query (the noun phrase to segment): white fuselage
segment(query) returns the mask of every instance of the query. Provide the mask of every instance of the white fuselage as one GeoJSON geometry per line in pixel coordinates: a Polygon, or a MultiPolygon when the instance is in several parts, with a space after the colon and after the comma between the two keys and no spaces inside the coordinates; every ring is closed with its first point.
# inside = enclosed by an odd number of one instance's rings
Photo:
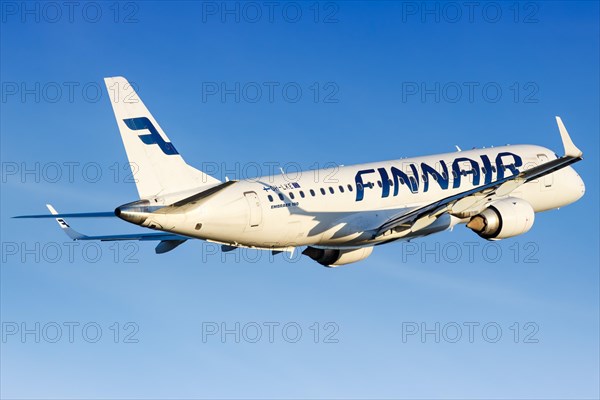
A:
{"type": "MultiPolygon", "coordinates": [[[[553,152],[543,147],[531,145],[514,145],[347,166],[331,169],[307,171],[294,177],[281,175],[236,182],[180,214],[151,214],[142,226],[235,246],[245,246],[269,249],[278,249],[306,245],[326,247],[359,247],[397,239],[415,237],[407,234],[374,238],[372,232],[391,217],[403,210],[410,209],[454,195],[524,170],[556,158],[553,152]]],[[[510,196],[524,199],[538,212],[561,207],[578,200],[584,193],[584,183],[573,168],[568,167],[518,187],[510,196]]],[[[447,215],[416,235],[421,236],[446,229],[467,220],[447,215]]],[[[165,200],[157,199],[158,205],[165,200]]]]}

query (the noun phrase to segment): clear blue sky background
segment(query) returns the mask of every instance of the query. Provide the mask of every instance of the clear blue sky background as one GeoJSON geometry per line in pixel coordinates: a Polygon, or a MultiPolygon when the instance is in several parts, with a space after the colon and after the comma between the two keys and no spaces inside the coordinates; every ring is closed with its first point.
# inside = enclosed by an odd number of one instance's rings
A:
{"type": "MultiPolygon", "coordinates": [[[[259,3],[262,19],[251,23],[254,11],[239,3],[241,17],[207,14],[217,3],[96,3],[103,15],[93,24],[96,8],[75,8],[72,23],[65,7],[60,17],[39,3],[39,23],[35,14],[22,14],[21,3],[3,2],[0,37],[2,95],[0,127],[3,174],[1,201],[1,317],[4,333],[11,327],[48,328],[38,344],[33,334],[7,336],[1,346],[1,394],[5,398],[258,398],[269,397],[420,398],[599,398],[598,152],[599,148],[599,10],[597,2],[496,3],[502,15],[494,23],[496,8],[475,8],[471,22],[466,4],[459,3],[461,15],[445,3],[427,3],[441,15],[412,13],[422,3],[298,3],[303,15],[294,23],[294,7],[280,2],[270,22],[266,3],[259,3]],[[229,253],[224,261],[211,247],[192,241],[165,255],[155,255],[152,243],[135,244],[134,264],[125,262],[132,249],[125,243],[90,248],[102,252],[97,262],[86,261],[80,245],[69,260],[66,239],[52,221],[10,220],[13,215],[44,212],[47,201],[62,211],[110,210],[137,197],[133,183],[114,182],[112,165],[123,168],[126,158],[106,94],[93,101],[104,76],[122,75],[138,84],[140,94],[189,164],[216,163],[230,169],[250,163],[295,162],[306,168],[331,162],[347,164],[450,151],[455,144],[465,147],[534,142],[562,152],[554,115],[561,115],[586,159],[575,166],[587,184],[586,197],[572,206],[538,215],[533,229],[525,235],[489,246],[464,227],[416,242],[378,247],[367,261],[330,271],[305,258],[288,263],[281,255],[271,259],[265,254],[254,264],[229,253]],[[265,327],[259,343],[214,335],[202,341],[202,322],[235,324],[278,322],[272,344],[265,327]],[[202,89],[214,82],[228,85],[273,82],[280,84],[271,103],[266,92],[253,104],[250,91],[237,102],[233,96],[208,96],[202,89]],[[406,323],[463,327],[463,337],[451,344],[452,329],[437,344],[433,335],[402,337],[406,323]],[[79,322],[72,344],[65,327],[60,341],[50,344],[52,323],[79,322]],[[435,96],[407,95],[405,89],[415,84],[447,91],[436,103],[435,96]],[[97,344],[82,339],[81,326],[92,321],[104,330],[97,344]],[[282,338],[281,325],[296,322],[304,334],[296,344],[282,338]],[[497,344],[484,340],[481,327],[493,322],[503,330],[497,344]],[[281,87],[290,82],[303,90],[297,103],[282,96],[281,87]],[[100,166],[103,175],[95,184],[80,170],[87,163],[100,166]],[[126,322],[137,323],[136,343],[123,343],[126,322]],[[336,343],[323,343],[326,322],[337,324],[336,343]],[[450,90],[475,81],[474,100],[450,90]],[[481,93],[485,85],[502,89],[502,96],[493,103],[494,92],[481,93]],[[468,339],[467,322],[478,322],[472,344],[468,339]],[[61,165],[62,177],[53,183],[52,162],[61,165]],[[78,162],[72,183],[66,176],[69,162],[78,162]],[[19,173],[40,166],[41,179],[19,173]],[[109,326],[120,323],[118,344],[109,326]],[[524,343],[535,327],[537,343],[524,343]],[[318,344],[310,326],[320,323],[318,344]],[[72,100],[65,87],[76,81],[72,100]],[[319,86],[319,100],[313,99],[315,81],[319,86]],[[334,88],[333,102],[322,101],[334,88]],[[515,344],[514,322],[520,334],[515,344]],[[133,12],[131,24],[122,20],[133,12]]],[[[130,233],[136,229],[118,220],[77,220],[69,222],[86,233],[130,233]]]]}

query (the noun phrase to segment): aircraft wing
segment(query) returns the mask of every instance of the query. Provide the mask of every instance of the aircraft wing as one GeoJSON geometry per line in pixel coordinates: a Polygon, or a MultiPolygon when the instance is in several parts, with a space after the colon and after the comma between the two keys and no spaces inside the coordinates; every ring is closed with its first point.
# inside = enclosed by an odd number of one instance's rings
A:
{"type": "Polygon", "coordinates": [[[428,226],[444,213],[457,214],[497,199],[506,196],[523,184],[561,169],[581,160],[583,153],[573,143],[561,119],[557,115],[556,119],[566,155],[536,166],[520,173],[472,189],[411,210],[407,212],[393,216],[376,230],[375,237],[391,233],[404,231],[415,232],[428,226]]]}

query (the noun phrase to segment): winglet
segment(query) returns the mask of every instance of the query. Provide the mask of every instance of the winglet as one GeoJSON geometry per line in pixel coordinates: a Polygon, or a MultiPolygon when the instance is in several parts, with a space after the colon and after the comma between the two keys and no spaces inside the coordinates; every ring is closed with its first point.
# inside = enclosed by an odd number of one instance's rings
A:
{"type": "MultiPolygon", "coordinates": [[[[82,239],[88,237],[80,233],[71,228],[67,222],[62,218],[55,218],[61,229],[73,240],[77,240],[82,239]]],[[[46,204],[46,206],[52,215],[58,215],[58,213],[51,204],[46,204]]]]}
{"type": "Polygon", "coordinates": [[[556,116],[556,120],[564,147],[565,155],[576,158],[580,158],[583,154],[583,153],[580,149],[576,147],[571,138],[560,117],[556,116]]]}

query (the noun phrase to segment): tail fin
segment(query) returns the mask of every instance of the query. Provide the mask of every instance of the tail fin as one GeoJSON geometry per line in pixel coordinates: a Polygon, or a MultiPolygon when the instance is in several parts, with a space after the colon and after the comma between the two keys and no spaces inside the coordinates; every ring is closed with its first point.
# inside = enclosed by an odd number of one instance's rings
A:
{"type": "Polygon", "coordinates": [[[145,199],[166,194],[179,192],[214,184],[220,181],[186,164],[164,132],[145,106],[133,88],[125,78],[120,77],[105,78],[105,82],[120,132],[136,183],[139,197],[145,199]]]}

